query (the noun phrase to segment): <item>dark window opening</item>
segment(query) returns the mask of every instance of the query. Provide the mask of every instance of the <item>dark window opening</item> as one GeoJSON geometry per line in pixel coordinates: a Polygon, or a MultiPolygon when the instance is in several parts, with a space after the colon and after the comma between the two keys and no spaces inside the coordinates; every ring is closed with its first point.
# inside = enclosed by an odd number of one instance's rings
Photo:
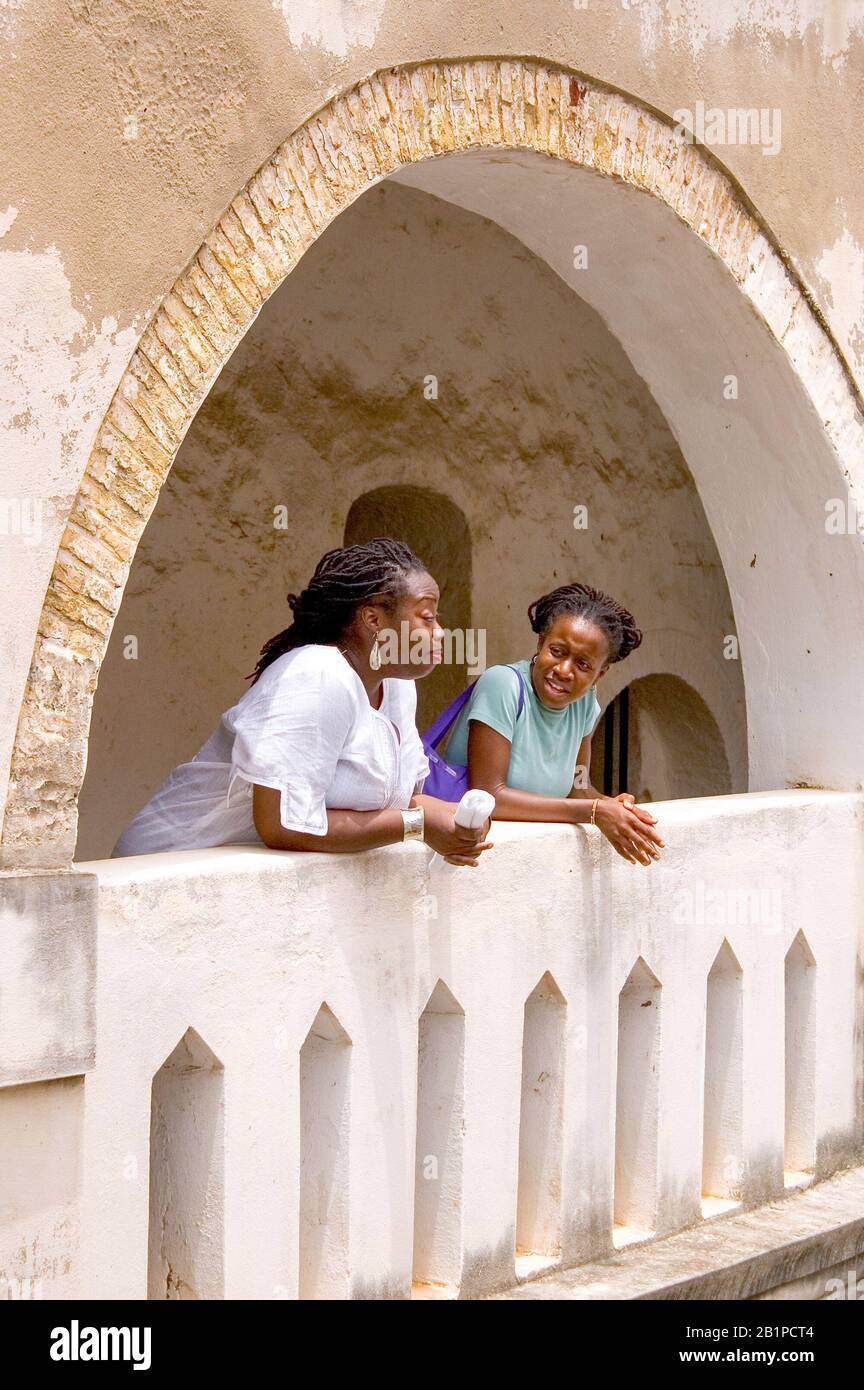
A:
{"type": "Polygon", "coordinates": [[[602,721],[603,736],[602,741],[602,792],[608,796],[615,796],[628,789],[629,761],[629,689],[625,688],[606,708],[602,721]]]}

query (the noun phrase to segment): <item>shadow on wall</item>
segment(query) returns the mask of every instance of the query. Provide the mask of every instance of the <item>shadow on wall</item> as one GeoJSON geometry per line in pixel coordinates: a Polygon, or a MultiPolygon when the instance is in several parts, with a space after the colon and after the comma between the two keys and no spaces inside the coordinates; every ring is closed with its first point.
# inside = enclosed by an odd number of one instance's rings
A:
{"type": "Polygon", "coordinates": [[[591,783],[611,796],[628,789],[640,802],[730,794],[734,790],[722,734],[707,704],[693,687],[677,676],[659,673],[639,678],[619,693],[607,707],[592,741],[591,783]]]}
{"type": "Polygon", "coordinates": [[[455,635],[445,646],[445,663],[417,684],[418,700],[417,725],[422,732],[444,707],[461,692],[473,677],[468,675],[466,661],[454,659],[465,653],[464,640],[471,623],[472,566],[470,533],[466,517],[459,507],[446,496],[429,489],[406,485],[389,485],[376,488],[358,497],[351,505],[345,525],[344,546],[359,544],[380,536],[388,536],[406,543],[424,562],[439,586],[441,596],[439,610],[442,626],[455,635]]]}

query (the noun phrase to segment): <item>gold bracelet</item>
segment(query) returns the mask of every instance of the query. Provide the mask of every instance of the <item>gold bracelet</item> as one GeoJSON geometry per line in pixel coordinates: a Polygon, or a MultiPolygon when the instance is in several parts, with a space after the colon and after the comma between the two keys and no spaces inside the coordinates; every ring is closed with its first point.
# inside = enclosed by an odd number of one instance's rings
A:
{"type": "Polygon", "coordinates": [[[424,808],[422,807],[411,808],[401,811],[403,822],[403,840],[414,840],[423,841],[425,837],[425,823],[424,808]]]}
{"type": "Polygon", "coordinates": [[[595,816],[596,810],[598,804],[599,798],[595,798],[592,805],[592,809],[590,821],[592,825],[596,824],[595,820],[595,816]]]}

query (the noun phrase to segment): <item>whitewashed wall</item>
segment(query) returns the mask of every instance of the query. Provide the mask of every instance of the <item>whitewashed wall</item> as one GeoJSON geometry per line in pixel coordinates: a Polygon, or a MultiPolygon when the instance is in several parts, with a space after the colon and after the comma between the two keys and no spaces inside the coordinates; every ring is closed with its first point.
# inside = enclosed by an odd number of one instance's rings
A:
{"type": "Polygon", "coordinates": [[[0,1091],[0,1108],[20,1122],[6,1138],[16,1196],[6,1203],[0,1265],[17,1278],[42,1277],[44,1291],[130,1298],[170,1297],[408,1297],[414,1271],[418,1296],[472,1296],[554,1263],[576,1263],[651,1232],[671,1232],[733,1206],[781,1196],[786,1187],[861,1159],[861,795],[788,791],[658,805],[668,849],[660,866],[630,867],[590,828],[496,826],[496,846],[478,871],[451,871],[418,845],[341,858],[235,848],[87,864],[100,886],[96,1065],[83,1082],[80,1144],[74,1136],[61,1183],[78,1187],[71,1212],[82,1233],[57,1260],[65,1235],[43,1218],[61,1180],[29,1181],[22,1115],[55,1141],[38,1087],[0,1091]]]}

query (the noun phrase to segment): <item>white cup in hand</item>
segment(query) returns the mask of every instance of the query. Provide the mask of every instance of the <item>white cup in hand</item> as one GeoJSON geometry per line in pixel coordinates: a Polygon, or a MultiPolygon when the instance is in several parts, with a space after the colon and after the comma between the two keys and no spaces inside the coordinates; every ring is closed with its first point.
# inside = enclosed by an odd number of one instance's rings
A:
{"type": "Polygon", "coordinates": [[[478,789],[471,789],[464,794],[459,803],[454,814],[455,823],[463,828],[472,829],[480,829],[490,817],[495,807],[495,798],[488,792],[478,789]]]}

